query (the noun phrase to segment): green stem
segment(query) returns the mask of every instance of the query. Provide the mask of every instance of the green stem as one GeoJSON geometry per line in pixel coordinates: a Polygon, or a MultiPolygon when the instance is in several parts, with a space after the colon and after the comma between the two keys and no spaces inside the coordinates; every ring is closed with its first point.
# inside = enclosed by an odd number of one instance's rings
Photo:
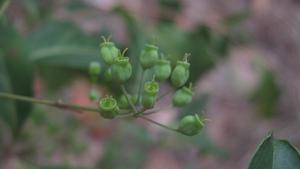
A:
{"type": "Polygon", "coordinates": [[[129,97],[128,92],[126,90],[124,85],[121,85],[121,87],[122,91],[125,96],[127,100],[127,101],[131,107],[134,112],[134,114],[138,114],[138,112],[136,108],[129,97]]]}
{"type": "Polygon", "coordinates": [[[161,95],[157,98],[157,102],[164,98],[165,96],[169,95],[172,91],[172,89],[170,89],[170,90],[161,95]]]}
{"type": "Polygon", "coordinates": [[[1,5],[0,3],[0,20],[3,14],[4,14],[10,3],[10,0],[5,0],[4,3],[3,1],[1,5]]]}
{"type": "Polygon", "coordinates": [[[153,120],[144,116],[140,116],[138,117],[144,120],[152,123],[156,125],[171,131],[178,132],[177,129],[175,129],[160,123],[153,120]]]}
{"type": "Polygon", "coordinates": [[[143,115],[150,115],[160,112],[168,110],[172,108],[173,107],[171,104],[163,108],[159,109],[153,109],[148,112],[144,112],[143,115]]]}
{"type": "Polygon", "coordinates": [[[141,100],[142,91],[142,87],[144,83],[144,78],[146,70],[143,68],[142,69],[142,74],[140,78],[140,81],[138,91],[138,99],[137,100],[139,105],[141,103],[140,98],[141,100]]]}
{"type": "Polygon", "coordinates": [[[37,99],[29,97],[17,95],[13,94],[5,93],[0,92],[0,98],[16,100],[21,101],[34,103],[46,105],[55,107],[63,109],[69,109],[85,111],[94,112],[98,112],[100,111],[96,108],[83,106],[81,105],[66,103],[64,103],[60,100],[56,101],[46,100],[37,99]]]}

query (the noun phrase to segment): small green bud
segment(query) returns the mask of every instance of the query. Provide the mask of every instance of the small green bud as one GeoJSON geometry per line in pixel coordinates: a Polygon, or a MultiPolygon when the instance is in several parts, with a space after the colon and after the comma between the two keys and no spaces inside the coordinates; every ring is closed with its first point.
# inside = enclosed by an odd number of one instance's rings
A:
{"type": "Polygon", "coordinates": [[[104,42],[100,44],[100,53],[103,59],[106,64],[111,65],[114,61],[114,60],[117,56],[118,58],[119,50],[115,45],[113,42],[109,42],[109,40],[107,40],[104,38],[103,37],[104,42]]]}
{"type": "Polygon", "coordinates": [[[91,101],[95,101],[99,99],[99,95],[97,91],[98,90],[92,89],[89,94],[89,98],[91,101]]]}
{"type": "MultiPolygon", "coordinates": [[[[118,106],[122,109],[128,109],[130,105],[127,100],[127,99],[125,95],[121,95],[118,100],[118,106]]],[[[133,104],[136,104],[137,102],[137,96],[135,95],[131,96],[133,95],[128,95],[129,98],[133,104]]]]}
{"type": "Polygon", "coordinates": [[[183,87],[175,92],[175,96],[174,94],[173,99],[172,101],[174,106],[181,107],[188,105],[190,103],[191,103],[193,95],[192,88],[191,84],[189,88],[187,87],[183,87]]]}
{"type": "Polygon", "coordinates": [[[103,118],[111,119],[115,117],[119,114],[119,108],[117,104],[117,102],[112,96],[108,96],[100,100],[99,105],[100,111],[101,109],[100,113],[103,118]]]}
{"type": "Polygon", "coordinates": [[[190,64],[187,61],[187,59],[186,56],[184,61],[177,61],[176,65],[171,75],[171,81],[173,86],[177,88],[183,86],[185,84],[189,77],[189,68],[190,64]]]}
{"type": "Polygon", "coordinates": [[[156,96],[144,95],[142,97],[142,103],[145,109],[146,108],[153,108],[155,104],[156,100],[156,96]]]}
{"type": "Polygon", "coordinates": [[[157,80],[161,81],[166,80],[168,79],[171,74],[171,66],[170,61],[169,61],[165,59],[160,59],[158,60],[157,60],[155,64],[153,70],[154,68],[154,74],[157,80]]]}
{"type": "Polygon", "coordinates": [[[106,68],[105,75],[104,73],[105,78],[107,81],[111,81],[112,79],[112,71],[110,67],[107,69],[106,68]]]}
{"type": "Polygon", "coordinates": [[[122,56],[118,56],[115,60],[114,63],[111,67],[111,72],[113,80],[114,80],[120,83],[124,83],[126,81],[131,77],[132,73],[132,67],[129,61],[129,58],[121,55],[122,56]]]}
{"type": "Polygon", "coordinates": [[[159,85],[158,83],[154,81],[154,78],[152,81],[146,82],[144,86],[144,90],[142,98],[142,103],[145,108],[152,108],[154,105],[156,101],[156,97],[159,90],[159,85]]]}
{"type": "Polygon", "coordinates": [[[94,61],[92,62],[91,62],[89,66],[89,70],[90,78],[92,83],[96,83],[99,75],[100,75],[101,71],[101,67],[99,63],[94,61]]]}
{"type": "Polygon", "coordinates": [[[158,47],[154,45],[146,44],[144,48],[141,53],[140,57],[139,58],[141,64],[144,69],[152,67],[158,59],[159,58],[158,51],[158,47]]]}
{"type": "Polygon", "coordinates": [[[177,131],[183,134],[183,135],[192,136],[197,135],[201,130],[204,126],[203,120],[196,114],[194,115],[188,115],[183,118],[180,122],[177,131]]]}
{"type": "Polygon", "coordinates": [[[101,71],[101,67],[99,63],[94,61],[90,63],[89,68],[89,74],[92,76],[96,76],[100,75],[101,71]]]}

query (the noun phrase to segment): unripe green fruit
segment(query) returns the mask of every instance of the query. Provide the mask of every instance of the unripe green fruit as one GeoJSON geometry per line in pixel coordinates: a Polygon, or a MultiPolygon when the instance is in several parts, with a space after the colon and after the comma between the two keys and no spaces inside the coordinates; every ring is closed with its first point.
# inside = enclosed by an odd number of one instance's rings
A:
{"type": "Polygon", "coordinates": [[[142,97],[142,104],[144,108],[153,108],[155,104],[156,100],[156,96],[144,95],[142,97]]]}
{"type": "Polygon", "coordinates": [[[193,115],[188,115],[183,118],[180,122],[177,131],[185,135],[189,136],[193,136],[198,134],[204,126],[204,124],[203,122],[197,114],[193,115]]]}
{"type": "Polygon", "coordinates": [[[119,108],[117,104],[117,102],[112,96],[108,96],[100,100],[99,105],[100,111],[101,109],[100,113],[103,118],[111,119],[115,117],[119,114],[119,108]]]}
{"type": "MultiPolygon", "coordinates": [[[[118,100],[118,106],[122,109],[128,109],[130,106],[130,104],[129,104],[127,99],[125,95],[121,95],[118,100]]],[[[135,95],[131,96],[133,95],[128,95],[129,98],[133,104],[136,104],[137,102],[137,96],[135,95]]]]}
{"type": "Polygon", "coordinates": [[[104,73],[105,78],[107,81],[111,81],[112,79],[112,71],[110,67],[107,69],[106,68],[105,75],[104,73]]]}
{"type": "Polygon", "coordinates": [[[144,88],[144,94],[152,96],[156,96],[159,90],[159,85],[154,79],[151,81],[149,81],[145,83],[144,88]]]}
{"type": "Polygon", "coordinates": [[[156,101],[156,97],[159,90],[159,84],[153,80],[152,81],[146,82],[144,86],[144,90],[142,98],[142,103],[145,108],[152,108],[154,105],[156,101]]]}
{"type": "Polygon", "coordinates": [[[108,42],[106,41],[100,44],[100,53],[105,63],[109,65],[113,64],[115,58],[117,58],[119,54],[119,50],[115,45],[113,42],[108,42]]]}
{"type": "Polygon", "coordinates": [[[152,67],[158,59],[159,58],[158,51],[158,47],[153,45],[148,44],[147,43],[141,53],[140,57],[139,58],[141,64],[144,69],[152,67]]]}
{"type": "Polygon", "coordinates": [[[92,89],[89,94],[89,99],[92,101],[98,100],[99,99],[99,95],[97,91],[94,89],[92,89]]]}
{"type": "Polygon", "coordinates": [[[177,61],[177,63],[171,75],[171,81],[173,86],[177,88],[183,86],[185,84],[189,77],[189,68],[190,64],[188,62],[184,61],[177,61]]]}
{"type": "Polygon", "coordinates": [[[171,74],[171,66],[170,61],[169,61],[165,59],[160,59],[158,60],[157,60],[153,68],[155,76],[156,79],[160,81],[162,81],[168,79],[171,74]]]}
{"type": "Polygon", "coordinates": [[[111,72],[113,80],[117,81],[115,82],[123,83],[129,79],[131,77],[132,73],[132,67],[130,63],[129,62],[129,58],[127,57],[120,56],[116,58],[113,65],[111,67],[111,72]]]}
{"type": "Polygon", "coordinates": [[[90,63],[89,68],[89,74],[92,76],[98,76],[101,72],[101,67],[99,63],[94,61],[90,63]]]}
{"type": "Polygon", "coordinates": [[[184,87],[176,91],[175,96],[174,94],[173,99],[172,101],[174,106],[181,107],[188,105],[190,103],[191,103],[193,95],[192,89],[187,87],[184,87]]]}
{"type": "Polygon", "coordinates": [[[100,75],[101,71],[101,67],[99,63],[94,61],[92,62],[91,62],[89,66],[89,70],[90,78],[92,83],[96,83],[99,75],[100,75]]]}

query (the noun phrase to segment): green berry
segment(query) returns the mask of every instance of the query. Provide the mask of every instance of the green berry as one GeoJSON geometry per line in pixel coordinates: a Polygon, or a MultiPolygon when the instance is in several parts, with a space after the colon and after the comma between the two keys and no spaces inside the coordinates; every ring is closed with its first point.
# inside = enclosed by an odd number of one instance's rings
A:
{"type": "Polygon", "coordinates": [[[129,79],[131,77],[132,73],[132,67],[130,63],[129,64],[129,59],[128,57],[120,56],[116,58],[113,65],[111,67],[111,73],[113,80],[117,81],[115,82],[123,83],[129,79]]]}
{"type": "MultiPolygon", "coordinates": [[[[127,100],[127,99],[125,95],[121,95],[118,100],[118,106],[122,109],[128,109],[130,105],[127,100]]],[[[136,104],[137,102],[137,96],[135,95],[131,96],[133,95],[128,95],[129,98],[133,104],[136,104]]]]}
{"type": "Polygon", "coordinates": [[[92,101],[98,100],[99,99],[99,95],[97,91],[98,90],[92,89],[89,94],[89,99],[92,101]]]}
{"type": "Polygon", "coordinates": [[[92,83],[96,83],[99,75],[100,75],[101,71],[101,67],[99,63],[94,61],[92,62],[91,62],[89,66],[89,70],[90,78],[92,83]]]}
{"type": "Polygon", "coordinates": [[[90,63],[89,68],[89,74],[92,76],[96,76],[100,75],[101,71],[101,67],[99,63],[94,61],[90,63]]]}
{"type": "Polygon", "coordinates": [[[189,88],[187,87],[183,87],[175,92],[175,96],[174,94],[173,99],[172,101],[174,106],[181,107],[188,105],[192,100],[193,94],[191,86],[189,88]]]}
{"type": "Polygon", "coordinates": [[[143,95],[142,98],[142,104],[144,108],[149,108],[147,109],[152,108],[153,108],[155,104],[156,100],[156,97],[154,96],[147,95],[143,95]]]}
{"type": "Polygon", "coordinates": [[[152,81],[146,82],[144,86],[144,90],[142,98],[142,103],[145,108],[152,108],[154,105],[156,101],[156,97],[159,90],[159,85],[158,83],[154,81],[154,78],[152,81]]]}
{"type": "Polygon", "coordinates": [[[104,76],[107,81],[111,81],[112,79],[112,71],[110,67],[107,69],[106,70],[104,76]]]}
{"type": "Polygon", "coordinates": [[[171,81],[173,86],[177,88],[183,86],[187,81],[189,77],[189,68],[190,64],[186,61],[177,61],[176,65],[171,75],[171,81]]]}
{"type": "Polygon", "coordinates": [[[196,114],[194,115],[188,115],[183,118],[180,122],[177,131],[185,135],[189,136],[193,136],[198,134],[204,126],[203,120],[196,114]]]}
{"type": "Polygon", "coordinates": [[[119,108],[117,104],[117,102],[112,96],[108,96],[100,100],[99,104],[100,112],[101,116],[104,118],[111,119],[115,117],[119,114],[119,108]]]}
{"type": "Polygon", "coordinates": [[[165,59],[161,59],[157,60],[153,68],[156,79],[160,81],[167,80],[169,77],[171,73],[171,66],[170,61],[169,61],[165,59]]]}
{"type": "Polygon", "coordinates": [[[104,38],[104,42],[100,44],[100,53],[103,59],[106,64],[111,65],[114,61],[114,60],[117,56],[118,58],[119,50],[115,45],[113,42],[106,41],[104,38]]]}
{"type": "Polygon", "coordinates": [[[141,53],[140,57],[139,58],[141,64],[144,69],[152,67],[158,59],[159,58],[158,51],[158,47],[154,45],[146,44],[144,48],[141,53]]]}

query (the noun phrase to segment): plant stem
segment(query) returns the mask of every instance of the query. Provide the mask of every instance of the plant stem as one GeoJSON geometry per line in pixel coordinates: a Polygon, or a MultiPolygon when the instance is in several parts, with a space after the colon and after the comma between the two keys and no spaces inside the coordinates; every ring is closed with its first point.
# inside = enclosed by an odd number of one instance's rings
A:
{"type": "Polygon", "coordinates": [[[1,5],[3,6],[0,6],[0,20],[3,14],[4,14],[10,3],[10,0],[4,0],[6,1],[2,2],[2,4],[0,4],[1,5]]]}
{"type": "Polygon", "coordinates": [[[152,114],[164,111],[171,109],[173,107],[171,104],[166,107],[159,109],[153,109],[148,112],[143,113],[143,115],[152,115],[152,114]]]}
{"type": "Polygon", "coordinates": [[[64,103],[60,100],[56,101],[46,100],[37,99],[29,97],[17,95],[13,94],[5,93],[0,92],[0,98],[16,100],[21,101],[34,103],[46,105],[55,107],[63,109],[69,109],[85,111],[94,112],[98,112],[100,111],[96,108],[83,106],[81,105],[66,103],[64,103]]]}
{"type": "Polygon", "coordinates": [[[175,129],[160,123],[153,120],[144,116],[140,116],[138,117],[144,120],[152,123],[156,125],[171,131],[177,132],[177,129],[175,129]]]}
{"type": "MultiPolygon", "coordinates": [[[[98,112],[100,111],[96,108],[83,106],[81,105],[67,103],[63,103],[61,100],[55,101],[38,99],[29,97],[12,94],[0,92],[0,98],[5,99],[9,99],[21,101],[34,103],[46,105],[51,106],[62,109],[68,109],[84,111],[94,112],[98,112]]],[[[140,114],[136,108],[132,103],[128,96],[128,94],[124,86],[122,85],[121,87],[123,92],[132,108],[134,112],[135,113],[127,113],[121,114],[116,118],[124,118],[137,117],[157,125],[168,130],[170,130],[176,132],[177,132],[177,130],[168,126],[165,125],[157,122],[144,116],[140,115],[140,114]]],[[[139,112],[143,113],[146,109],[143,109],[139,112]]]]}
{"type": "Polygon", "coordinates": [[[134,112],[134,114],[138,114],[138,112],[136,108],[129,97],[128,92],[126,90],[124,85],[121,85],[121,87],[122,91],[125,96],[127,100],[127,101],[131,107],[134,112]]]}
{"type": "Polygon", "coordinates": [[[161,95],[157,98],[157,102],[164,98],[165,96],[169,95],[172,91],[172,89],[169,90],[163,94],[161,95]]]}
{"type": "Polygon", "coordinates": [[[140,101],[142,93],[142,87],[144,83],[144,78],[146,70],[143,68],[142,69],[142,74],[140,78],[140,81],[138,89],[138,97],[137,102],[138,100],[138,104],[140,104],[140,101]]]}

